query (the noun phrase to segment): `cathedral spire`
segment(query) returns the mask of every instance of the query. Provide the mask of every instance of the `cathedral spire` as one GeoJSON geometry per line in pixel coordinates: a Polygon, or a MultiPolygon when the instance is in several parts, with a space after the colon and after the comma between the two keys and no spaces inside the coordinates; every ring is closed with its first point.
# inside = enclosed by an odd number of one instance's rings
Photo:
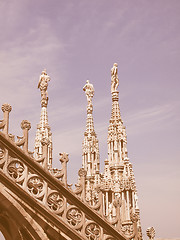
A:
{"type": "Polygon", "coordinates": [[[126,154],[127,154],[126,149],[126,136],[125,127],[123,126],[123,122],[121,118],[119,103],[119,93],[117,89],[119,85],[118,72],[118,66],[115,62],[111,70],[111,86],[112,102],[112,106],[111,117],[109,122],[108,135],[108,159],[111,166],[122,166],[122,161],[126,154]]]}
{"type": "Polygon", "coordinates": [[[41,92],[41,109],[40,122],[37,126],[36,136],[35,141],[35,146],[34,155],[37,160],[43,158],[44,158],[43,165],[45,168],[52,167],[52,135],[50,127],[48,123],[47,104],[48,106],[48,91],[47,93],[48,82],[50,81],[50,77],[47,75],[46,70],[43,70],[40,76],[38,86],[41,92]]]}
{"type": "Polygon", "coordinates": [[[118,64],[116,63],[115,62],[111,70],[111,86],[112,102],[112,109],[110,122],[114,123],[116,120],[116,122],[120,122],[122,123],[120,112],[119,103],[118,104],[119,96],[119,91],[118,93],[117,89],[119,85],[118,72],[118,64]]]}
{"type": "Polygon", "coordinates": [[[82,153],[83,158],[83,162],[82,164],[83,168],[87,171],[86,180],[86,200],[91,202],[92,198],[92,190],[98,185],[100,180],[99,169],[99,145],[98,141],[97,136],[94,129],[93,114],[92,116],[93,110],[93,108],[92,99],[94,95],[94,88],[92,84],[87,80],[85,85],[83,88],[86,94],[87,100],[87,112],[86,129],[84,133],[83,150],[83,155],[82,153]]]}
{"type": "Polygon", "coordinates": [[[103,211],[106,217],[112,219],[113,217],[114,200],[119,199],[121,203],[120,210],[121,231],[128,237],[132,236],[133,229],[137,229],[137,235],[139,235],[139,239],[141,239],[141,227],[139,217],[139,210],[137,200],[137,192],[133,170],[132,165],[129,161],[127,154],[127,139],[126,130],[121,117],[119,103],[119,93],[117,89],[119,85],[118,70],[118,66],[115,62],[111,70],[111,84],[112,104],[111,117],[109,123],[107,144],[108,142],[108,158],[105,162],[105,169],[102,180],[103,184],[103,200],[104,202],[103,211]],[[138,220],[137,219],[136,227],[134,227],[134,219],[136,215],[138,220]]]}

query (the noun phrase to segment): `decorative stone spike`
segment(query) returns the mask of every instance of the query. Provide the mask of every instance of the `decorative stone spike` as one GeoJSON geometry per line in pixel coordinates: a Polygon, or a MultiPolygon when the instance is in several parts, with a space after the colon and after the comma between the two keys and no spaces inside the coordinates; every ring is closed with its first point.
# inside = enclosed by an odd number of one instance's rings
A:
{"type": "Polygon", "coordinates": [[[48,99],[48,94],[47,90],[48,86],[48,82],[50,81],[50,77],[47,75],[46,70],[43,70],[40,76],[38,86],[41,92],[41,111],[40,122],[37,127],[35,142],[35,146],[34,155],[35,159],[37,160],[42,158],[42,156],[45,156],[45,160],[46,162],[44,164],[45,168],[51,168],[52,166],[52,135],[51,130],[48,123],[48,116],[47,111],[48,99]],[[45,143],[47,140],[48,144],[45,143]],[[45,152],[45,153],[43,152],[44,150],[45,152]],[[46,144],[47,146],[44,145],[46,144]],[[45,142],[44,140],[45,138],[45,142]]]}
{"type": "Polygon", "coordinates": [[[83,168],[87,171],[86,180],[85,191],[86,195],[86,199],[90,204],[94,204],[93,195],[94,193],[95,195],[95,190],[96,186],[100,183],[99,164],[99,145],[97,137],[94,129],[93,114],[92,116],[93,111],[93,108],[92,99],[94,95],[94,88],[92,84],[87,80],[85,85],[83,88],[86,94],[87,100],[87,112],[86,129],[84,134],[83,149],[83,162],[82,164],[83,168]]]}
{"type": "Polygon", "coordinates": [[[118,70],[118,66],[115,62],[111,70],[111,83],[112,105],[111,117],[109,122],[108,135],[107,144],[108,142],[108,158],[105,162],[105,168],[104,173],[102,177],[101,183],[103,192],[103,211],[107,218],[112,219],[113,217],[112,213],[113,211],[113,201],[117,199],[121,199],[121,203],[120,210],[121,214],[118,220],[118,225],[121,225],[121,229],[125,236],[128,237],[133,233],[139,236],[143,235],[138,231],[141,231],[139,214],[139,210],[137,202],[137,193],[134,176],[131,164],[127,156],[127,137],[125,128],[121,117],[119,103],[119,93],[117,89],[119,85],[118,70]]]}
{"type": "Polygon", "coordinates": [[[63,173],[62,181],[66,187],[67,185],[67,162],[69,161],[69,157],[67,156],[70,155],[64,152],[63,153],[59,153],[60,157],[60,161],[62,165],[62,169],[63,173]]]}
{"type": "Polygon", "coordinates": [[[9,123],[9,113],[11,112],[12,108],[10,104],[6,103],[4,104],[3,104],[1,108],[4,114],[3,119],[4,120],[0,121],[0,129],[3,129],[3,133],[7,135],[8,135],[9,123]]]}
{"type": "Polygon", "coordinates": [[[22,137],[23,143],[23,148],[26,153],[28,153],[28,132],[31,128],[31,123],[27,120],[23,120],[21,123],[21,127],[23,131],[23,139],[22,137]]]}
{"type": "Polygon", "coordinates": [[[61,163],[66,162],[66,164],[69,160],[69,158],[68,155],[70,155],[64,152],[63,153],[59,153],[60,157],[60,159],[61,163]]]}

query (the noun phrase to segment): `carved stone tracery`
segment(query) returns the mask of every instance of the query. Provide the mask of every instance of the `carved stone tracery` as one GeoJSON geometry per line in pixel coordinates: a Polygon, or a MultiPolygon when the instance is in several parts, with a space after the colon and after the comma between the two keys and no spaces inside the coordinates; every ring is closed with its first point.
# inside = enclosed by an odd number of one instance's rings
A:
{"type": "Polygon", "coordinates": [[[75,207],[71,207],[67,212],[66,214],[67,222],[74,227],[78,226],[82,221],[82,213],[79,209],[75,207]]]}
{"type": "Polygon", "coordinates": [[[98,224],[94,223],[89,223],[85,228],[85,234],[87,238],[87,239],[92,240],[96,240],[100,239],[100,226],[99,228],[98,224]]]}
{"type": "Polygon", "coordinates": [[[62,208],[64,204],[64,197],[62,196],[63,195],[57,192],[54,192],[50,194],[47,198],[47,204],[49,208],[53,211],[59,211],[61,207],[62,208]]]}
{"type": "Polygon", "coordinates": [[[29,191],[33,196],[38,197],[42,194],[44,188],[44,184],[43,180],[40,177],[36,176],[32,176],[34,177],[30,177],[27,183],[27,187],[29,191]]]}
{"type": "Polygon", "coordinates": [[[20,180],[20,179],[22,176],[25,169],[23,164],[18,160],[19,159],[13,161],[7,166],[7,170],[9,174],[13,179],[17,181],[20,180]]]}

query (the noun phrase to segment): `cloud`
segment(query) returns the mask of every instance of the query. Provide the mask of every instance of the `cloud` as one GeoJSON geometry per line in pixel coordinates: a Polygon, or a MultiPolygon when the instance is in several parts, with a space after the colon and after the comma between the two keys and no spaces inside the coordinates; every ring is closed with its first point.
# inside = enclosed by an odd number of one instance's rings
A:
{"type": "Polygon", "coordinates": [[[177,102],[171,102],[173,103],[169,103],[157,106],[152,106],[152,107],[141,110],[139,112],[133,113],[134,112],[130,113],[126,116],[126,122],[128,126],[128,134],[141,134],[150,131],[157,131],[157,129],[161,130],[165,130],[168,125],[169,125],[169,121],[170,119],[172,124],[172,119],[175,123],[179,118],[179,117],[176,110],[179,106],[180,104],[177,102]]]}

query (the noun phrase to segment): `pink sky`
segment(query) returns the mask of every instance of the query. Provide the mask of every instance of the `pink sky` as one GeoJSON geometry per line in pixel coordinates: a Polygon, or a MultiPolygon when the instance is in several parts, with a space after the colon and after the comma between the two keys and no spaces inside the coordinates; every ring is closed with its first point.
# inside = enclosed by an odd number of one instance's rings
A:
{"type": "Polygon", "coordinates": [[[29,1],[19,0],[10,1],[0,0],[0,72],[1,76],[0,103],[9,102],[13,109],[10,115],[10,132],[17,135],[22,135],[20,124],[23,119],[29,120],[32,126],[30,137],[30,150],[33,150],[36,127],[40,116],[40,93],[37,87],[40,73],[45,67],[51,78],[48,91],[49,95],[49,102],[48,109],[49,121],[53,134],[54,157],[53,161],[55,167],[60,167],[58,152],[69,152],[70,159],[68,173],[69,183],[75,183],[77,179],[77,172],[82,162],[81,149],[86,120],[86,98],[82,88],[88,78],[93,83],[95,90],[94,103],[94,118],[95,128],[100,144],[101,169],[103,170],[103,163],[107,155],[107,131],[111,110],[110,77],[110,70],[114,62],[118,62],[120,84],[119,89],[121,114],[127,130],[129,158],[133,165],[138,191],[142,225],[145,240],[145,232],[147,227],[154,226],[157,237],[172,238],[180,237],[180,137],[180,5],[180,0],[111,0],[90,0],[55,1],[33,0],[29,1]]]}

